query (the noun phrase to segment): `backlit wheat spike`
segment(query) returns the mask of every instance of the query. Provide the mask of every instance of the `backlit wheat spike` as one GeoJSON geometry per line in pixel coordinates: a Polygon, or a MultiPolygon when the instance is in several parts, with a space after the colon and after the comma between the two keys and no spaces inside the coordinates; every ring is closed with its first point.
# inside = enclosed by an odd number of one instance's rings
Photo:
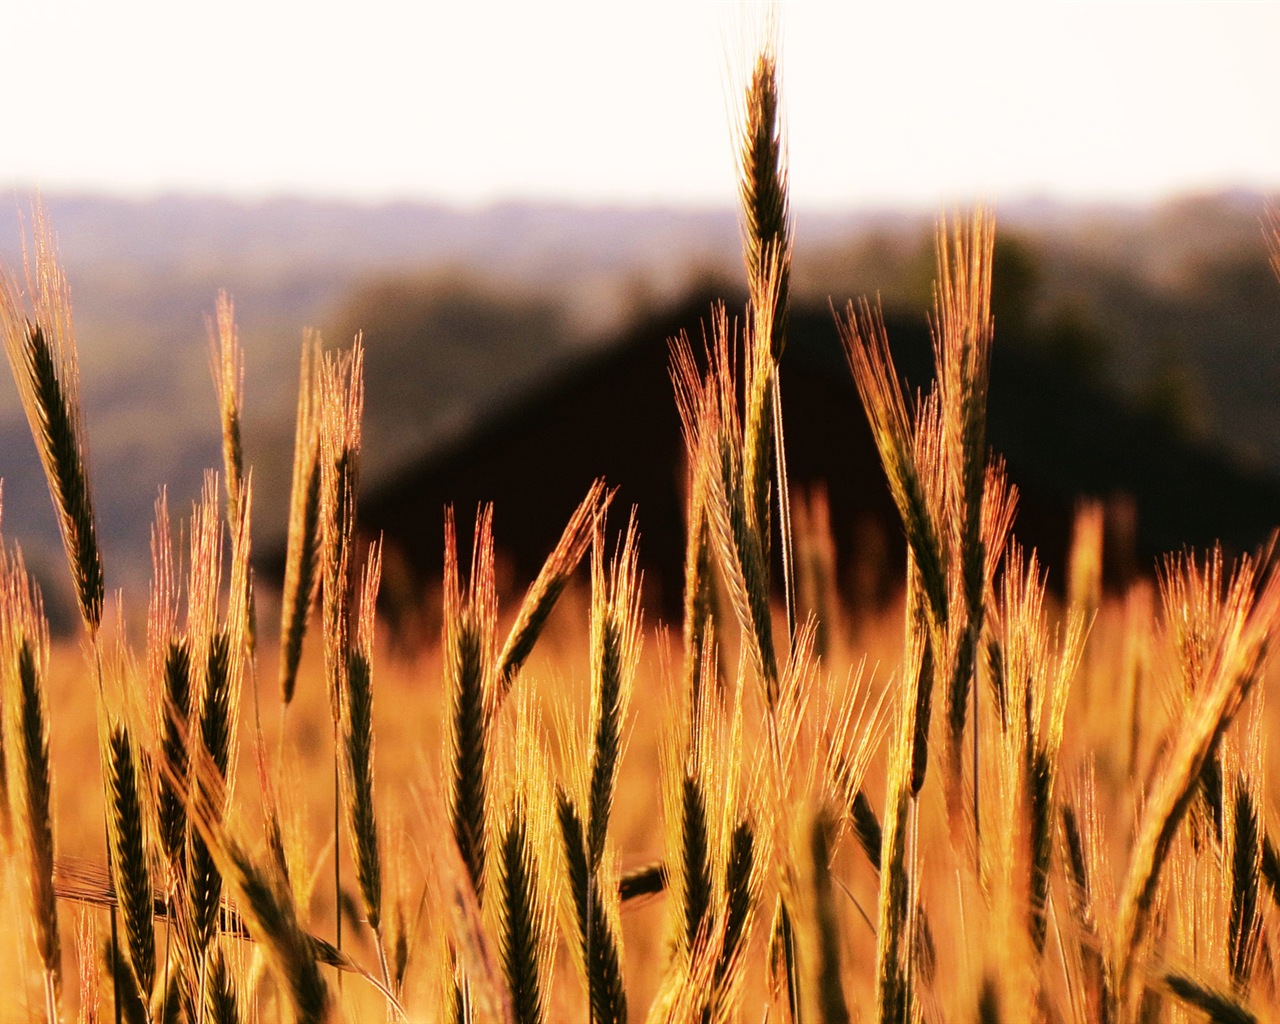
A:
{"type": "Polygon", "coordinates": [[[363,349],[359,336],[350,351],[340,356],[324,355],[319,372],[322,551],[321,564],[327,680],[332,716],[336,727],[340,715],[339,697],[350,648],[351,615],[354,593],[354,553],[357,492],[364,394],[363,349]]]}
{"type": "MultiPolygon", "coordinates": [[[[227,521],[234,540],[241,535],[241,524],[247,521],[249,514],[249,498],[241,429],[244,400],[244,360],[234,316],[234,305],[228,293],[223,291],[218,294],[216,320],[208,322],[211,351],[212,375],[219,408],[223,442],[223,458],[227,492],[227,521]]],[[[251,569],[239,586],[244,590],[246,638],[250,652],[256,647],[257,626],[252,574],[251,569]]]]}
{"type": "Polygon", "coordinates": [[[1084,987],[1083,1002],[1086,1019],[1109,1024],[1115,1019],[1115,1010],[1103,955],[1104,943],[1098,909],[1110,903],[1104,891],[1106,879],[1100,839],[1101,824],[1096,804],[1096,777],[1090,764],[1071,795],[1061,803],[1060,842],[1066,878],[1067,902],[1079,940],[1078,944],[1081,978],[1084,987]]]}
{"type": "MultiPolygon", "coordinates": [[[[937,277],[934,314],[931,322],[938,373],[946,518],[952,552],[951,589],[961,599],[952,605],[959,617],[951,623],[955,653],[947,695],[949,788],[957,795],[960,785],[962,748],[971,695],[976,696],[975,681],[984,607],[986,554],[982,526],[983,489],[987,469],[986,416],[992,330],[990,299],[994,222],[989,214],[979,208],[966,223],[956,224],[950,233],[945,219],[939,224],[936,237],[937,277]]],[[[973,764],[975,784],[978,776],[975,745],[973,764]]],[[[958,800],[951,800],[952,814],[958,809],[958,800]]]]}
{"type": "Polygon", "coordinates": [[[776,701],[779,675],[777,654],[773,643],[768,570],[760,535],[752,525],[739,446],[731,436],[722,433],[715,455],[719,470],[712,477],[712,499],[710,503],[710,521],[728,597],[764,688],[768,702],[776,701]]]}
{"type": "MultiPolygon", "coordinates": [[[[743,685],[722,690],[707,685],[690,692],[683,676],[669,680],[667,722],[662,749],[664,846],[671,903],[668,926],[676,953],[667,972],[663,997],[678,1020],[715,1021],[731,1019],[740,996],[744,952],[767,872],[768,850],[762,849],[754,819],[754,778],[744,780],[743,747],[743,685]]],[[[709,623],[700,678],[716,679],[716,647],[709,623]]]]}
{"type": "Polygon", "coordinates": [[[770,321],[765,336],[775,364],[785,349],[789,288],[792,225],[789,200],[787,153],[780,98],[780,82],[776,23],[761,26],[743,97],[742,111],[737,127],[737,155],[744,256],[752,305],[764,309],[761,293],[766,289],[775,291],[777,299],[769,304],[770,321]]]}
{"type": "Polygon", "coordinates": [[[55,843],[51,812],[52,778],[49,754],[49,717],[44,689],[48,666],[49,639],[40,594],[28,576],[20,554],[11,557],[0,550],[0,655],[3,659],[7,740],[14,761],[10,781],[14,790],[11,801],[16,817],[30,903],[30,918],[45,980],[45,1013],[50,1024],[58,1019],[57,1006],[61,989],[61,955],[53,874],[55,843]]]}
{"type": "Polygon", "coordinates": [[[828,814],[821,811],[814,818],[810,829],[811,835],[810,852],[818,946],[817,988],[822,1020],[831,1024],[851,1021],[841,973],[841,959],[839,929],[830,865],[835,827],[835,823],[828,814]]]}
{"type": "Polygon", "coordinates": [[[712,884],[707,813],[707,797],[697,770],[684,774],[681,787],[681,860],[679,874],[682,883],[681,894],[684,911],[683,947],[691,956],[706,928],[711,907],[712,884]]]}
{"type": "Polygon", "coordinates": [[[499,704],[504,700],[516,676],[531,652],[555,604],[590,545],[596,523],[608,507],[614,493],[607,490],[603,480],[595,480],[569,520],[560,539],[527,592],[498,658],[498,674],[499,686],[496,698],[499,704]]]}
{"type": "Polygon", "coordinates": [[[892,496],[906,531],[907,541],[914,556],[929,614],[938,625],[945,625],[948,607],[945,559],[935,484],[926,475],[917,461],[918,432],[908,411],[902,385],[891,355],[881,311],[864,300],[859,305],[849,304],[843,320],[838,320],[842,341],[886,474],[892,496]]]}
{"type": "MultiPolygon", "coordinates": [[[[202,674],[203,690],[196,714],[195,731],[199,738],[198,749],[189,752],[189,765],[197,754],[207,759],[219,778],[219,792],[224,793],[232,745],[231,664],[230,639],[223,630],[212,637],[202,674]]],[[[204,957],[213,941],[222,889],[222,881],[212,854],[201,835],[194,835],[188,847],[186,901],[190,939],[198,956],[204,957]]],[[[218,813],[225,813],[226,807],[223,803],[218,813]]]]}
{"type": "Polygon", "coordinates": [[[743,402],[741,449],[746,511],[751,526],[759,536],[763,553],[768,556],[771,546],[771,473],[774,467],[777,440],[775,425],[776,368],[769,347],[768,334],[778,297],[776,290],[777,256],[769,249],[762,272],[766,275],[759,296],[753,296],[750,312],[742,333],[743,354],[742,369],[744,395],[743,402]]]}
{"type": "Polygon", "coordinates": [[[553,924],[555,899],[551,871],[559,858],[550,776],[541,747],[541,719],[530,690],[520,693],[507,760],[512,770],[507,773],[499,801],[504,808],[493,857],[496,862],[490,900],[497,908],[499,951],[516,1024],[532,1024],[548,1020],[556,942],[553,924]]]}
{"type": "Polygon", "coordinates": [[[355,643],[348,668],[346,697],[343,703],[344,721],[344,762],[346,786],[347,822],[360,892],[369,925],[374,932],[384,983],[390,983],[382,938],[382,879],[378,831],[374,797],[373,674],[373,652],[376,604],[381,575],[381,547],[376,543],[371,546],[362,581],[359,617],[355,643]]]}
{"type": "Polygon", "coordinates": [[[152,574],[149,594],[146,643],[147,665],[147,680],[149,703],[161,716],[164,712],[159,696],[169,646],[177,634],[181,594],[179,587],[179,570],[174,557],[175,550],[166,490],[162,488],[155,504],[155,516],[151,529],[151,542],[152,574]]]}
{"type": "MultiPolygon", "coordinates": [[[[984,578],[984,588],[989,592],[1001,561],[1004,557],[1016,513],[1019,495],[1017,487],[1009,481],[1003,459],[993,456],[988,463],[983,491],[981,534],[985,561],[983,570],[984,578]]],[[[1086,615],[1083,620],[1089,621],[1086,615]]]]}
{"type": "Polygon", "coordinates": [[[745,969],[745,953],[754,919],[760,903],[764,872],[762,852],[757,830],[749,818],[742,818],[733,827],[729,835],[729,845],[724,874],[724,923],[720,955],[714,979],[720,1005],[730,1011],[735,1004],[745,969]]]}
{"type": "Polygon", "coordinates": [[[745,396],[743,454],[746,508],[760,550],[766,595],[771,542],[769,476],[774,469],[789,636],[796,631],[794,565],[778,364],[786,344],[792,235],[785,140],[782,121],[776,20],[770,14],[757,29],[738,127],[738,171],[744,254],[751,308],[751,325],[744,337],[745,396]]]}
{"type": "MultiPolygon", "coordinates": [[[[712,860],[714,851],[708,809],[721,795],[719,787],[719,703],[711,686],[689,690],[682,677],[678,689],[668,690],[666,724],[662,739],[660,769],[662,784],[665,854],[672,897],[671,912],[673,943],[682,961],[672,966],[687,968],[697,948],[709,938],[713,897],[712,860]]],[[[707,659],[715,658],[713,642],[704,652],[707,659]]],[[[694,676],[699,678],[715,667],[699,668],[694,676]]],[[[731,799],[728,792],[723,793],[725,803],[731,799]]]]}
{"type": "MultiPolygon", "coordinates": [[[[219,621],[222,533],[216,474],[209,474],[192,525],[192,578],[188,600],[188,618],[194,684],[191,699],[191,728],[187,744],[187,770],[197,763],[207,763],[209,771],[193,776],[193,790],[221,815],[227,812],[226,795],[234,784],[243,664],[247,630],[249,498],[250,480],[246,477],[241,517],[232,539],[232,560],[229,603],[225,620],[219,621]],[[209,773],[217,774],[217,786],[210,790],[209,773]]],[[[184,862],[182,913],[183,948],[187,975],[183,998],[190,1013],[199,1006],[207,990],[209,957],[217,932],[223,881],[216,858],[201,832],[190,832],[184,862]]]]}
{"type": "Polygon", "coordinates": [[[213,635],[218,630],[223,570],[224,544],[224,527],[220,511],[220,483],[216,473],[206,471],[199,502],[193,507],[189,538],[186,633],[190,643],[193,664],[202,671],[213,635]]]}
{"type": "MultiPolygon", "coordinates": [[[[732,353],[733,333],[723,307],[716,308],[707,351],[709,366],[705,377],[699,377],[687,348],[682,355],[678,342],[674,352],[677,401],[680,406],[686,442],[698,445],[693,471],[706,483],[708,538],[720,564],[728,599],[769,700],[777,699],[778,659],[773,641],[768,556],[767,505],[757,509],[745,462],[749,446],[738,407],[737,384],[732,353]]],[[[687,626],[696,636],[697,620],[687,626]]],[[[686,663],[686,672],[694,669],[691,661],[686,663]]],[[[690,599],[698,599],[696,589],[690,599]]]]}
{"type": "Polygon", "coordinates": [[[145,799],[147,788],[131,731],[122,722],[110,723],[103,717],[100,744],[108,808],[107,819],[113,877],[120,909],[130,972],[137,987],[137,996],[144,1004],[150,1000],[156,972],[156,948],[149,834],[151,830],[145,799]]]}
{"type": "Polygon", "coordinates": [[[187,755],[186,742],[192,705],[192,669],[190,648],[185,639],[175,638],[170,644],[163,669],[163,689],[160,704],[164,715],[161,730],[161,755],[168,764],[173,777],[179,780],[177,786],[168,783],[169,775],[163,773],[158,781],[157,813],[160,844],[170,870],[176,874],[182,871],[187,825],[184,795],[187,778],[187,755]]]}
{"type": "Polygon", "coordinates": [[[242,1018],[239,1003],[236,980],[223,949],[218,947],[211,958],[205,1003],[205,1020],[210,1024],[239,1024],[242,1018]]]}
{"type": "Polygon", "coordinates": [[[231,523],[238,522],[244,473],[244,460],[241,430],[244,387],[244,361],[235,320],[234,302],[226,291],[220,291],[217,298],[216,318],[206,320],[210,341],[212,374],[221,419],[224,469],[228,500],[228,518],[231,523]]]}
{"type": "MultiPolygon", "coordinates": [[[[714,391],[698,369],[688,337],[683,334],[670,341],[670,372],[680,419],[686,458],[686,553],[684,571],[684,674],[686,686],[696,703],[703,680],[702,673],[707,637],[710,630],[713,598],[711,529],[708,517],[713,485],[711,476],[716,470],[717,439],[720,428],[714,391]]],[[[728,337],[726,329],[717,331],[717,337],[728,337]]],[[[721,306],[717,314],[723,318],[724,312],[721,306]]]]}
{"type": "MultiPolygon", "coordinates": [[[[885,1024],[905,1024],[914,1019],[916,1000],[913,983],[912,954],[914,866],[907,842],[914,806],[911,797],[911,746],[915,735],[914,712],[909,691],[904,691],[890,743],[886,813],[884,817],[878,910],[876,966],[876,1010],[878,1019],[885,1024]]],[[[917,670],[923,654],[923,638],[910,632],[902,670],[908,679],[917,670]]]]}
{"type": "Polygon", "coordinates": [[[640,651],[641,627],[639,558],[637,524],[633,513],[620,547],[606,571],[602,525],[597,531],[592,553],[592,593],[591,644],[593,737],[586,825],[589,862],[593,874],[598,871],[603,855],[618,770],[625,743],[625,728],[640,651]]]}
{"type": "Polygon", "coordinates": [[[1260,902],[1262,852],[1262,825],[1258,802],[1245,773],[1237,776],[1231,795],[1232,802],[1229,820],[1231,826],[1229,872],[1228,966],[1234,992],[1240,995],[1248,993],[1263,936],[1262,908],[1260,902]]]}
{"type": "Polygon", "coordinates": [[[607,889],[589,866],[586,831],[575,801],[561,788],[557,795],[556,813],[567,870],[569,902],[572,908],[575,954],[586,984],[592,1024],[625,1024],[627,1017],[627,1002],[622,970],[622,955],[616,910],[616,900],[611,900],[607,889]]]}
{"type": "Polygon", "coordinates": [[[284,589],[282,597],[282,619],[280,649],[280,681],[282,700],[286,705],[291,702],[295,688],[305,632],[319,587],[321,476],[318,379],[320,356],[319,336],[310,332],[304,335],[299,379],[284,589]]]}
{"type": "Polygon", "coordinates": [[[202,720],[212,715],[216,720],[209,723],[216,733],[207,733],[206,746],[225,778],[228,791],[234,788],[235,770],[238,763],[238,729],[246,654],[250,646],[249,617],[252,597],[250,551],[252,492],[252,474],[243,482],[241,514],[231,536],[231,567],[227,608],[222,628],[214,633],[209,650],[201,706],[202,720]],[[217,743],[216,748],[207,744],[211,739],[217,743]]]}
{"type": "Polygon", "coordinates": [[[995,874],[1009,883],[1004,895],[1007,914],[1025,914],[1031,956],[1038,960],[1043,954],[1047,935],[1050,868],[1056,822],[1056,786],[1067,699],[1083,645],[1085,626],[1079,612],[1070,612],[1065,632],[1059,638],[1051,632],[1045,610],[1045,578],[1033,553],[1025,558],[1019,545],[1012,543],[1008,552],[996,635],[1007,679],[1005,692],[1010,723],[995,740],[1000,753],[998,791],[1001,820],[997,821],[995,842],[1003,862],[995,874]]]}
{"type": "MultiPolygon", "coordinates": [[[[1193,799],[1201,770],[1260,675],[1271,636],[1280,618],[1280,579],[1272,573],[1259,588],[1256,565],[1245,558],[1235,568],[1223,592],[1219,632],[1208,638],[1208,671],[1183,720],[1162,771],[1145,806],[1117,911],[1115,941],[1111,961],[1121,999],[1127,996],[1141,942],[1151,915],[1162,868],[1177,829],[1193,799]]],[[[1190,555],[1168,569],[1165,584],[1167,615],[1172,621],[1185,614],[1185,605],[1177,595],[1191,595],[1215,579],[1211,569],[1208,575],[1190,555]]],[[[1201,593],[1198,604],[1205,607],[1212,601],[1201,593]]]]}
{"type": "Polygon", "coordinates": [[[0,321],[6,353],[42,463],[59,522],[60,530],[82,618],[91,635],[96,635],[101,620],[105,587],[88,472],[79,394],[78,362],[67,281],[58,261],[52,232],[40,207],[35,208],[34,266],[30,258],[26,259],[26,290],[33,308],[28,314],[17,296],[17,287],[7,272],[0,273],[0,321]]]}
{"type": "Polygon", "coordinates": [[[449,781],[449,807],[455,840],[479,898],[483,893],[488,846],[489,792],[489,728],[494,702],[496,604],[491,506],[477,511],[469,582],[465,595],[461,584],[452,509],[445,510],[444,656],[448,760],[445,776],[449,781]]]}
{"type": "Polygon", "coordinates": [[[326,683],[333,731],[333,806],[335,941],[341,951],[342,931],[340,749],[341,707],[352,650],[351,636],[354,593],[355,528],[364,395],[363,348],[358,334],[349,353],[322,356],[319,371],[320,500],[321,540],[320,572],[322,583],[323,641],[326,683]]]}

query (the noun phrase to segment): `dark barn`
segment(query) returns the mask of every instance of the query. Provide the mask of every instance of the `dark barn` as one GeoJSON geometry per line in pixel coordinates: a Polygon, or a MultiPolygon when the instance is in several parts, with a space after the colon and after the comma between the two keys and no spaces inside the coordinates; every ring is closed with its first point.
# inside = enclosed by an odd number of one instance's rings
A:
{"type": "MultiPolygon", "coordinates": [[[[610,520],[619,529],[631,505],[638,508],[647,598],[672,616],[679,608],[683,554],[684,452],[668,369],[668,339],[684,330],[698,344],[711,312],[711,300],[699,298],[654,317],[495,415],[457,445],[433,454],[367,493],[361,504],[361,527],[370,537],[382,533],[402,596],[415,601],[441,576],[444,506],[451,502],[465,527],[480,502],[494,502],[496,543],[519,585],[533,578],[578,501],[598,476],[617,489],[610,520]]],[[[1020,497],[1014,533],[1039,551],[1054,580],[1062,580],[1075,506],[1084,496],[1106,499],[1136,526],[1127,541],[1109,553],[1111,579],[1150,569],[1160,553],[1219,540],[1235,551],[1260,544],[1280,517],[1280,487],[1237,469],[1216,452],[1179,439],[1063,372],[1027,344],[1003,345],[996,329],[987,443],[1004,458],[1020,497]]],[[[882,594],[900,577],[904,549],[901,530],[829,309],[793,307],[781,374],[788,466],[794,492],[825,486],[842,581],[876,579],[882,594]]],[[[897,366],[912,388],[928,389],[933,359],[925,320],[887,315],[887,330],[897,366]]]]}

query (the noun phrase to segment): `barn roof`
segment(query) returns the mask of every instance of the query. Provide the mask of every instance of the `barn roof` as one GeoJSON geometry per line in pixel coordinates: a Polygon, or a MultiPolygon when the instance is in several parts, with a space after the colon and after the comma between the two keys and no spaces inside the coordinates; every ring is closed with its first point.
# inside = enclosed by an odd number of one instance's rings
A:
{"type": "MultiPolygon", "coordinates": [[[[656,314],[509,404],[453,445],[433,451],[363,496],[360,513],[363,531],[382,535],[410,586],[425,586],[440,577],[444,507],[451,502],[464,522],[479,502],[494,502],[496,539],[518,581],[531,579],[592,480],[602,476],[615,488],[614,521],[637,506],[648,593],[669,610],[678,607],[683,551],[683,450],[668,369],[668,339],[683,331],[698,339],[711,312],[710,298],[698,297],[656,314]]],[[[1136,534],[1111,570],[1126,573],[1151,567],[1159,553],[1218,540],[1239,551],[1259,545],[1280,518],[1280,487],[1232,464],[1218,451],[1175,437],[1098,390],[1086,387],[1027,345],[1002,345],[997,330],[988,416],[988,443],[1004,459],[1021,498],[1014,532],[1062,578],[1074,507],[1081,497],[1118,498],[1136,514],[1136,534]]],[[[788,465],[794,491],[825,484],[842,570],[869,556],[887,563],[897,579],[902,549],[901,532],[829,309],[793,306],[781,374],[788,465]]],[[[931,346],[925,320],[887,315],[887,330],[898,368],[913,388],[928,389],[932,370],[931,346]]]]}

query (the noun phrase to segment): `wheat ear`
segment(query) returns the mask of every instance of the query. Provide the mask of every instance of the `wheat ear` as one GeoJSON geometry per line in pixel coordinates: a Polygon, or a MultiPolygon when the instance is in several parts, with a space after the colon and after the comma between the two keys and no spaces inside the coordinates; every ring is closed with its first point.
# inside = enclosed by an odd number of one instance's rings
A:
{"type": "Polygon", "coordinates": [[[588,795],[587,844],[590,867],[596,873],[602,859],[624,741],[623,728],[628,711],[639,652],[641,622],[636,519],[633,515],[606,582],[602,528],[597,534],[592,557],[593,592],[591,641],[592,645],[592,716],[594,733],[588,795]]]}
{"type": "Polygon", "coordinates": [[[493,705],[496,610],[491,508],[486,507],[477,513],[468,590],[464,596],[459,573],[457,546],[452,509],[446,510],[445,541],[444,652],[448,763],[445,776],[450,780],[449,807],[454,836],[478,899],[483,897],[486,860],[489,846],[490,780],[489,722],[493,705]]]}
{"type": "Polygon", "coordinates": [[[515,678],[530,654],[558,599],[590,545],[596,522],[604,513],[612,497],[602,480],[596,480],[570,518],[558,542],[527,592],[498,657],[498,686],[496,701],[500,705],[510,690],[515,678]]]}
{"type": "Polygon", "coordinates": [[[1262,822],[1257,799],[1244,774],[1236,778],[1231,811],[1230,872],[1230,900],[1228,926],[1228,967],[1234,993],[1247,994],[1263,936],[1262,909],[1260,905],[1261,871],[1263,855],[1262,842],[1262,822]]]}
{"type": "Polygon", "coordinates": [[[765,538],[764,554],[768,557],[769,472],[773,469],[779,515],[779,534],[789,638],[796,630],[795,580],[789,493],[784,443],[779,362],[785,348],[788,316],[792,226],[790,209],[785,132],[783,126],[776,22],[771,17],[761,28],[743,98],[738,131],[737,159],[744,256],[752,314],[755,349],[747,349],[748,381],[745,421],[745,469],[754,522],[765,538]]]}
{"type": "Polygon", "coordinates": [[[149,846],[149,825],[145,799],[146,788],[131,731],[123,722],[109,724],[104,722],[100,743],[108,808],[107,821],[114,883],[118,898],[132,978],[137,987],[137,997],[145,1004],[151,997],[156,971],[156,953],[153,892],[149,846]]]}
{"type": "Polygon", "coordinates": [[[553,926],[554,898],[548,874],[556,848],[551,782],[540,743],[540,716],[528,690],[521,694],[514,718],[514,742],[510,744],[511,752],[502,820],[497,832],[495,884],[492,897],[497,906],[499,951],[516,1024],[540,1024],[547,1019],[555,952],[555,938],[553,926]]]}
{"type": "MultiPolygon", "coordinates": [[[[960,786],[962,742],[976,670],[978,646],[982,631],[986,554],[982,526],[983,490],[986,479],[986,412],[992,332],[990,301],[994,222],[989,214],[979,208],[967,223],[959,223],[950,234],[945,219],[937,229],[937,280],[933,330],[941,415],[945,504],[952,549],[953,590],[961,597],[959,621],[953,622],[955,656],[947,698],[950,785],[954,793],[960,786]]],[[[974,761],[974,785],[979,775],[974,761]]]]}
{"type": "Polygon", "coordinates": [[[350,658],[356,509],[364,393],[362,341],[358,335],[349,354],[323,358],[319,373],[322,552],[321,563],[325,665],[333,734],[333,808],[335,936],[338,949],[342,948],[341,821],[341,701],[350,658]]]}
{"type": "Polygon", "coordinates": [[[581,815],[574,800],[561,788],[558,793],[556,813],[565,859],[577,957],[586,983],[591,1024],[625,1024],[627,1017],[627,1002],[622,970],[622,954],[615,916],[610,913],[608,895],[590,868],[586,832],[581,815]]]}
{"type": "Polygon", "coordinates": [[[81,418],[78,366],[67,281],[57,259],[52,233],[40,208],[35,209],[35,261],[26,265],[27,290],[34,308],[29,319],[16,297],[16,286],[6,274],[0,281],[0,317],[8,359],[48,482],[83,621],[91,635],[96,635],[101,619],[105,590],[102,558],[98,544],[81,418]]]}
{"type": "Polygon", "coordinates": [[[319,337],[309,333],[303,340],[299,384],[288,532],[280,648],[280,684],[282,701],[287,706],[293,698],[307,623],[316,600],[320,579],[318,570],[321,538],[321,471],[317,372],[320,358],[319,337]]]}
{"type": "MultiPolygon", "coordinates": [[[[902,697],[895,736],[891,740],[888,767],[888,792],[880,851],[880,885],[878,907],[876,967],[876,1003],[878,1019],[885,1024],[905,1024],[915,1018],[915,1001],[912,954],[913,866],[908,840],[915,805],[911,795],[912,777],[912,747],[915,737],[914,709],[909,690],[902,697]]],[[[917,671],[924,652],[924,641],[916,632],[909,632],[904,668],[908,678],[917,671]]]]}
{"type": "Polygon", "coordinates": [[[376,544],[371,547],[363,578],[356,643],[351,653],[346,680],[347,689],[344,704],[344,762],[347,793],[347,820],[358,883],[368,922],[374,933],[384,985],[391,986],[383,940],[382,915],[382,878],[378,831],[374,798],[373,673],[373,651],[377,594],[381,576],[381,547],[376,544]]]}
{"type": "Polygon", "coordinates": [[[49,719],[44,690],[48,659],[48,636],[39,593],[28,577],[20,554],[12,558],[0,551],[0,647],[5,661],[6,699],[9,749],[13,752],[15,763],[11,780],[16,790],[12,802],[17,813],[36,945],[44,971],[47,1020],[52,1024],[57,1020],[57,1005],[61,988],[61,955],[53,874],[55,847],[51,811],[52,777],[49,755],[49,719]]]}

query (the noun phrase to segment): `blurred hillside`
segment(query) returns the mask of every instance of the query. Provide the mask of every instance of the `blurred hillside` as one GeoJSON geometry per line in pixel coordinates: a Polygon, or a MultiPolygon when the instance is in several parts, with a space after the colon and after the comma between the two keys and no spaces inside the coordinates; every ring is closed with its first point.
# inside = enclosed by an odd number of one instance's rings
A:
{"type": "MultiPolygon", "coordinates": [[[[738,228],[730,211],[626,210],[510,205],[472,211],[403,204],[378,207],[291,200],[246,204],[211,198],[171,197],[145,202],[89,197],[47,197],[46,204],[72,284],[93,475],[111,586],[138,586],[147,578],[150,508],[162,483],[179,509],[196,495],[204,467],[220,465],[204,320],[220,287],[234,296],[248,365],[245,437],[260,499],[254,525],[261,546],[282,533],[299,343],[304,326],[317,326],[332,345],[363,329],[368,347],[368,482],[384,479],[425,450],[463,436],[485,417],[619,334],[623,326],[699,287],[730,295],[738,278],[738,228]]],[[[1042,202],[1002,207],[996,276],[997,364],[1002,346],[1028,346],[1055,361],[1068,380],[1111,394],[1174,429],[1219,447],[1258,474],[1280,480],[1280,287],[1269,270],[1259,220],[1265,201],[1254,193],[1233,193],[1144,208],[1076,208],[1042,202]]],[[[798,298],[826,302],[879,292],[887,306],[919,312],[929,303],[932,216],[880,213],[799,216],[794,284],[798,298]]],[[[0,421],[5,533],[62,582],[48,499],[8,374],[0,384],[0,421]]],[[[22,257],[17,203],[0,211],[0,257],[16,268],[22,257]]]]}

